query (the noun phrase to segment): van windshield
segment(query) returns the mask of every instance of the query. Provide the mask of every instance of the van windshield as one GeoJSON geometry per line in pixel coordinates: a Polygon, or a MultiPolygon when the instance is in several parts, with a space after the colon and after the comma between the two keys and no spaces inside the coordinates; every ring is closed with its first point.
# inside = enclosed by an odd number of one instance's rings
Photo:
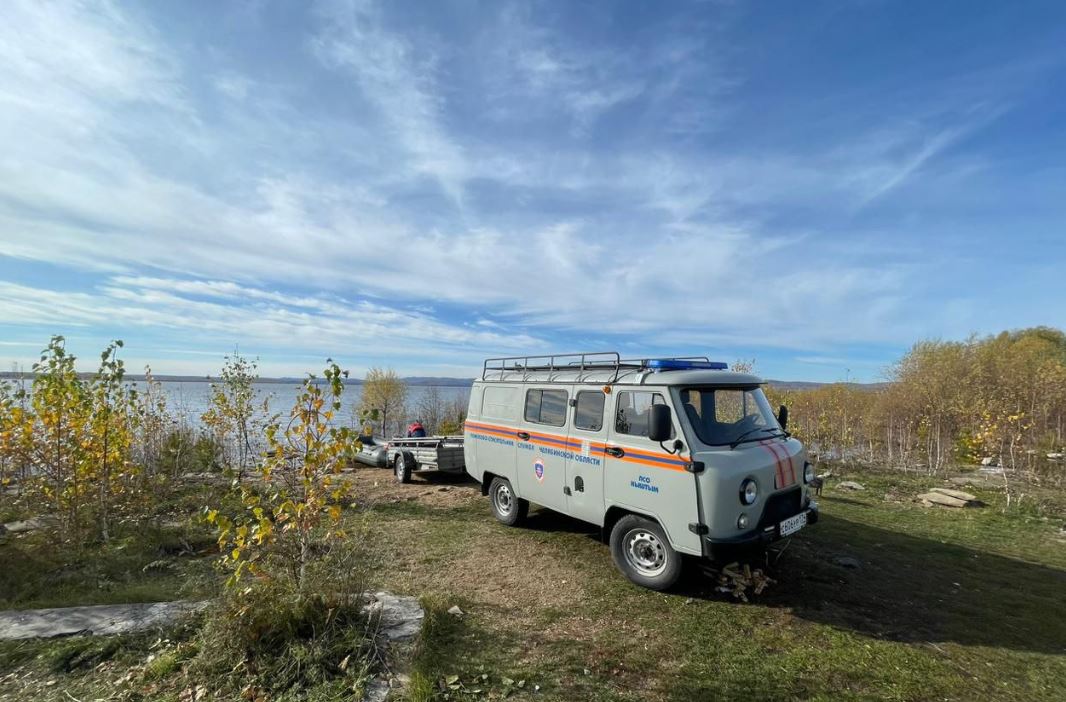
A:
{"type": "Polygon", "coordinates": [[[742,441],[757,441],[783,433],[761,388],[748,388],[691,388],[682,390],[680,394],[682,410],[700,440],[707,445],[724,445],[742,441]]]}

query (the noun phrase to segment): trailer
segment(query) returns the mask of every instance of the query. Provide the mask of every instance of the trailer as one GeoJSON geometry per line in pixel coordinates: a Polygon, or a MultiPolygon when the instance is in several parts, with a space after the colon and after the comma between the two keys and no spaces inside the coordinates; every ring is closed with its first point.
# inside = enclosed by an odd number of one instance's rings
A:
{"type": "Polygon", "coordinates": [[[387,447],[387,465],[392,468],[397,480],[402,483],[409,483],[413,472],[428,472],[437,471],[455,473],[465,472],[465,452],[463,436],[432,436],[430,437],[408,438],[397,437],[389,440],[387,447]]]}

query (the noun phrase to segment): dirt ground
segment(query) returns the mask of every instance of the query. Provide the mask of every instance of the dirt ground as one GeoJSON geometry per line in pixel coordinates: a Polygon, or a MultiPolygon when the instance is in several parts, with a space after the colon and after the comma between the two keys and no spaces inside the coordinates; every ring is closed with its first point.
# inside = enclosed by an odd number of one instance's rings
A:
{"type": "MultiPolygon", "coordinates": [[[[414,476],[410,484],[398,484],[388,470],[364,469],[353,473],[353,486],[359,501],[372,507],[386,553],[379,575],[390,588],[440,599],[443,606],[460,605],[463,629],[474,639],[465,645],[489,646],[489,652],[479,651],[476,658],[491,667],[505,666],[511,679],[544,667],[575,668],[583,683],[591,683],[594,668],[611,677],[611,686],[640,692],[640,699],[661,699],[656,680],[629,673],[619,661],[619,648],[661,646],[660,637],[640,622],[602,616],[606,593],[589,582],[587,554],[595,554],[601,573],[606,565],[613,581],[618,575],[611,566],[607,547],[599,541],[597,528],[552,512],[533,509],[523,529],[506,528],[496,522],[478,484],[466,476],[430,473],[414,476]],[[567,648],[580,659],[559,667],[561,648],[567,648]],[[580,554],[569,558],[562,541],[577,544],[580,554]]],[[[576,691],[561,678],[537,683],[576,691]]],[[[456,674],[465,668],[462,661],[455,661],[456,674]]]]}
{"type": "Polygon", "coordinates": [[[455,507],[473,504],[481,498],[480,485],[466,474],[432,473],[413,473],[411,484],[399,484],[391,470],[383,468],[360,467],[344,474],[353,488],[353,492],[358,502],[371,506],[409,502],[438,507],[455,507]]]}

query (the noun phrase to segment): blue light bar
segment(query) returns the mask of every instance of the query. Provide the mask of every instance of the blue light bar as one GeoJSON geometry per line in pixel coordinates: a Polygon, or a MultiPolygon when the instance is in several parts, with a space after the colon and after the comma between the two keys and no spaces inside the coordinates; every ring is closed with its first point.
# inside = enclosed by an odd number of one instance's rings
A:
{"type": "Polygon", "coordinates": [[[647,367],[657,371],[674,370],[706,369],[715,370],[726,370],[729,364],[722,362],[675,359],[652,359],[647,362],[647,367]]]}

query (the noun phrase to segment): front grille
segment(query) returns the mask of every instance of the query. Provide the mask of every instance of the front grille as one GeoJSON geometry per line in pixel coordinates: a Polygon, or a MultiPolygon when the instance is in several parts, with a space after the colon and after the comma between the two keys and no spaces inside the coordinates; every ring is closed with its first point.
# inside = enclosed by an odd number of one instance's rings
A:
{"type": "Polygon", "coordinates": [[[788,490],[771,495],[765,504],[758,528],[762,529],[770,526],[775,526],[780,522],[801,512],[802,490],[797,486],[788,490]]]}

